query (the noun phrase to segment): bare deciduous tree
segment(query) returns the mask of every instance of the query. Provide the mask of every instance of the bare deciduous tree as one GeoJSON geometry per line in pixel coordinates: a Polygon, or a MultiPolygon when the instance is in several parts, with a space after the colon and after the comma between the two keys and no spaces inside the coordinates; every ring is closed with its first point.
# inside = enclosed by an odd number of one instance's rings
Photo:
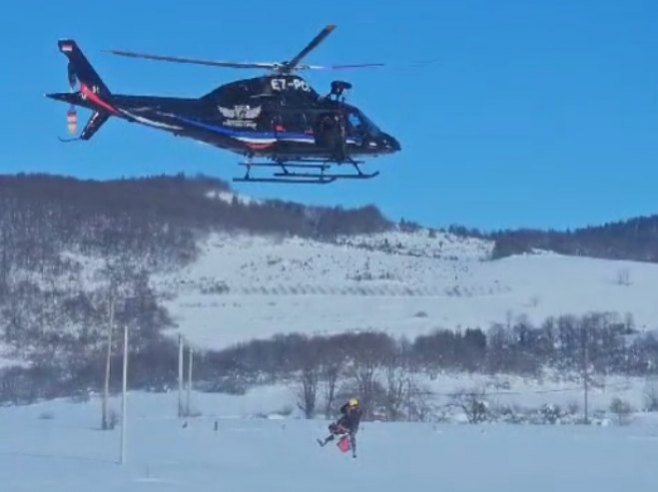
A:
{"type": "Polygon", "coordinates": [[[486,397],[486,393],[484,389],[478,388],[468,390],[464,389],[459,390],[452,395],[452,404],[462,409],[469,423],[475,424],[485,421],[487,418],[488,409],[485,397],[486,397]]]}
{"type": "Polygon", "coordinates": [[[317,401],[318,387],[321,375],[321,370],[320,357],[322,342],[316,338],[306,339],[303,344],[302,353],[300,353],[301,365],[299,389],[298,393],[299,399],[298,407],[304,412],[306,418],[310,419],[315,416],[317,401]]]}
{"type": "Polygon", "coordinates": [[[613,399],[610,406],[610,411],[616,416],[618,425],[625,425],[629,423],[632,412],[631,404],[617,397],[613,399]]]}
{"type": "Polygon", "coordinates": [[[425,421],[433,414],[433,408],[430,402],[431,392],[419,384],[411,366],[398,358],[388,363],[385,369],[385,386],[384,409],[387,420],[393,421],[400,420],[425,421]]]}
{"type": "Polygon", "coordinates": [[[344,359],[339,353],[333,356],[325,353],[322,364],[321,371],[321,378],[323,383],[324,409],[325,418],[330,419],[332,414],[332,408],[336,396],[338,384],[343,371],[344,359]]]}
{"type": "Polygon", "coordinates": [[[631,285],[631,283],[630,272],[628,268],[622,268],[617,271],[616,278],[616,284],[620,286],[627,286],[631,285]]]}
{"type": "Polygon", "coordinates": [[[352,363],[352,375],[361,400],[365,419],[371,419],[374,415],[375,406],[378,395],[382,389],[378,380],[379,372],[386,362],[394,356],[396,350],[394,342],[391,338],[382,333],[363,333],[352,338],[349,350],[349,357],[352,363]]]}
{"type": "Polygon", "coordinates": [[[651,378],[646,380],[644,391],[644,395],[646,410],[650,412],[654,412],[658,411],[658,380],[651,378]]]}
{"type": "Polygon", "coordinates": [[[385,370],[385,377],[386,379],[384,408],[387,420],[392,421],[399,420],[403,414],[403,409],[410,397],[412,382],[412,376],[407,366],[391,361],[387,366],[385,370]]]}

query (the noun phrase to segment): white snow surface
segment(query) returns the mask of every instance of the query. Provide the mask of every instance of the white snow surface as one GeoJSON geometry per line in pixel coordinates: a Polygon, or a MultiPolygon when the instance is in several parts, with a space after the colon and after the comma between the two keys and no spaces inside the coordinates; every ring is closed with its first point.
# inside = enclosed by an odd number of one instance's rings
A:
{"type": "MultiPolygon", "coordinates": [[[[447,425],[412,423],[363,423],[358,435],[358,458],[340,453],[333,444],[320,449],[314,439],[325,436],[327,422],[318,420],[233,418],[235,402],[228,397],[206,397],[206,414],[186,422],[175,418],[176,394],[129,394],[128,403],[125,464],[118,464],[121,430],[99,431],[100,402],[96,399],[84,404],[58,400],[22,407],[0,407],[0,482],[4,491],[21,492],[65,491],[70,492],[134,492],[148,490],[195,492],[217,491],[246,492],[280,491],[293,492],[396,492],[403,491],[498,492],[653,491],[658,485],[658,468],[654,465],[658,448],[658,422],[654,415],[645,415],[628,426],[519,426],[496,424],[468,425],[447,425]]],[[[112,407],[120,408],[119,401],[113,400],[112,407]]]]}
{"type": "Polygon", "coordinates": [[[155,283],[181,332],[193,343],[207,347],[220,348],[254,338],[266,338],[279,333],[329,334],[357,330],[382,330],[392,335],[413,337],[436,329],[479,328],[486,330],[494,323],[508,323],[524,316],[537,325],[548,317],[567,314],[580,315],[593,311],[606,311],[632,315],[637,328],[645,330],[658,328],[658,305],[654,294],[658,288],[658,265],[631,261],[618,261],[565,256],[543,251],[493,261],[489,260],[493,244],[489,241],[459,237],[451,234],[422,230],[414,233],[397,232],[342,238],[333,243],[301,239],[242,234],[212,234],[201,246],[202,254],[195,263],[174,273],[156,276],[155,283]]]}
{"type": "Polygon", "coordinates": [[[240,204],[244,205],[257,204],[261,202],[259,201],[247,196],[242,195],[231,192],[225,191],[213,190],[206,193],[206,197],[210,199],[220,200],[226,203],[231,204],[235,198],[240,204]]]}

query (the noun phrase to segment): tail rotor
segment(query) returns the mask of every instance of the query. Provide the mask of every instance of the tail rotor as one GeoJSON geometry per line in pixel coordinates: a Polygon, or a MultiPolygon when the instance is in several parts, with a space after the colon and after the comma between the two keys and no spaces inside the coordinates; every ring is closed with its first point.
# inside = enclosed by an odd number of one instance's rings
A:
{"type": "Polygon", "coordinates": [[[68,133],[73,137],[59,140],[66,142],[90,139],[107,120],[111,114],[119,114],[112,102],[112,94],[101,78],[89,62],[75,41],[70,39],[65,39],[58,42],[59,50],[68,58],[67,71],[68,84],[70,89],[69,93],[63,93],[47,94],[47,96],[60,101],[67,102],[69,106],[66,116],[68,133]],[[93,113],[78,137],[78,118],[76,106],[86,107],[92,109],[93,113]]]}
{"type": "MultiPolygon", "coordinates": [[[[71,104],[67,112],[66,117],[67,123],[67,127],[69,135],[73,136],[77,135],[78,128],[78,124],[77,111],[75,105],[71,104]]],[[[75,92],[78,84],[78,80],[72,60],[67,65],[67,71],[68,81],[71,93],[75,92]]]]}

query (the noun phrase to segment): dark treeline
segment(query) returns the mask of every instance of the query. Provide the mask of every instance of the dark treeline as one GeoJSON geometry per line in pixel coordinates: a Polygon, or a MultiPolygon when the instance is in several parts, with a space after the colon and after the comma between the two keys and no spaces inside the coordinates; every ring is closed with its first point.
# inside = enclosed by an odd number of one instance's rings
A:
{"type": "Polygon", "coordinates": [[[219,230],[240,230],[258,233],[274,233],[326,239],[341,234],[370,233],[389,229],[393,225],[373,206],[351,209],[306,206],[294,203],[274,200],[244,203],[235,197],[231,200],[217,198],[217,193],[230,191],[228,185],[221,180],[205,177],[166,176],[108,181],[88,181],[43,175],[0,176],[0,266],[0,270],[14,261],[34,265],[61,250],[62,246],[75,246],[76,250],[87,253],[111,254],[116,252],[179,261],[189,260],[195,253],[195,233],[219,230]]]}
{"type": "MultiPolygon", "coordinates": [[[[373,205],[355,209],[344,209],[340,207],[315,207],[278,200],[244,202],[235,197],[231,200],[216,198],[219,192],[230,192],[230,185],[220,180],[204,176],[163,176],[103,181],[89,181],[40,174],[0,176],[0,290],[4,285],[8,270],[13,265],[32,267],[48,263],[52,268],[66,268],[57,264],[56,253],[64,246],[86,253],[103,254],[121,253],[144,256],[154,265],[186,262],[195,259],[197,234],[215,230],[234,230],[291,235],[329,240],[337,235],[380,232],[397,227],[402,230],[417,230],[419,225],[404,220],[394,225],[373,205]]],[[[597,226],[564,231],[526,229],[485,232],[454,225],[447,230],[456,234],[495,240],[493,259],[528,252],[535,248],[554,251],[562,254],[656,262],[658,258],[658,216],[648,216],[597,226]]]]}
{"type": "Polygon", "coordinates": [[[646,217],[641,217],[594,227],[579,228],[572,231],[545,231],[528,229],[496,232],[485,236],[495,240],[493,259],[529,252],[533,249],[541,249],[553,251],[561,254],[593,257],[611,259],[625,259],[652,262],[658,262],[658,215],[646,217]]]}
{"type": "Polygon", "coordinates": [[[572,316],[549,317],[538,327],[523,319],[507,324],[494,324],[489,329],[437,330],[430,334],[418,336],[412,341],[395,339],[383,333],[370,332],[310,337],[297,334],[275,337],[271,339],[250,341],[220,352],[208,353],[202,362],[198,376],[215,382],[238,375],[242,377],[265,378],[270,382],[312,364],[324,364],[334,361],[341,364],[357,362],[365,357],[377,361],[378,365],[405,364],[422,372],[449,370],[489,373],[513,373],[525,375],[538,375],[542,369],[549,367],[564,371],[582,371],[586,347],[591,371],[602,374],[644,375],[658,371],[658,338],[652,333],[639,333],[634,329],[632,318],[608,313],[593,313],[582,317],[572,316]]]}
{"type": "MultiPolygon", "coordinates": [[[[441,330],[411,340],[394,338],[379,332],[346,333],[332,336],[281,335],[265,340],[253,340],[219,351],[197,350],[194,363],[195,388],[203,391],[241,394],[254,385],[282,382],[297,384],[301,390],[300,400],[309,415],[324,412],[329,416],[333,403],[344,394],[358,393],[371,411],[383,411],[385,401],[391,403],[391,391],[415,393],[414,402],[423,401],[417,395],[423,392],[411,376],[422,374],[431,377],[441,371],[462,371],[496,374],[500,373],[538,376],[546,368],[556,369],[567,377],[583,373],[586,352],[590,374],[617,374],[645,376],[658,372],[658,339],[654,333],[638,333],[633,327],[632,318],[606,313],[594,313],[584,316],[563,316],[547,319],[537,327],[522,319],[506,324],[493,325],[489,329],[441,330]]],[[[58,357],[48,354],[34,360],[30,368],[11,368],[0,371],[0,401],[23,402],[43,398],[99,391],[103,378],[104,349],[100,337],[92,350],[75,350],[74,343],[58,357]]],[[[158,391],[176,388],[178,348],[172,340],[162,337],[157,331],[139,331],[132,333],[133,347],[130,354],[131,388],[158,391]]],[[[120,388],[120,344],[115,342],[111,387],[116,391],[120,388]]],[[[162,314],[153,309],[150,322],[162,314]]]]}
{"type": "MultiPolygon", "coordinates": [[[[53,360],[45,359],[34,362],[28,366],[13,366],[0,369],[0,403],[24,404],[43,399],[66,397],[88,399],[92,393],[100,394],[102,390],[105,365],[104,350],[94,351],[86,350],[81,352],[72,353],[70,358],[53,360]]],[[[130,364],[130,388],[148,391],[162,391],[172,387],[177,376],[177,348],[173,342],[162,339],[143,344],[141,348],[132,349],[129,356],[130,364]]],[[[117,346],[111,359],[112,369],[110,383],[111,393],[118,393],[121,388],[121,373],[122,361],[120,353],[121,349],[117,346]]]]}

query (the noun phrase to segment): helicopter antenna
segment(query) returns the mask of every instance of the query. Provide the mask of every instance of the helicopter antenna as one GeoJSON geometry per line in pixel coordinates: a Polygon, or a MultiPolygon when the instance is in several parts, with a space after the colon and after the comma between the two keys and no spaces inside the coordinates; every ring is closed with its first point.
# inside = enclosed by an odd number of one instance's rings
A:
{"type": "Polygon", "coordinates": [[[121,50],[105,50],[114,55],[120,56],[178,63],[193,64],[218,67],[245,69],[266,69],[278,74],[288,74],[302,70],[336,70],[383,66],[383,63],[374,63],[352,64],[325,66],[301,64],[301,60],[322,43],[326,37],[333,32],[336,26],[331,24],[324,28],[298,54],[289,61],[277,62],[239,62],[206,60],[191,58],[172,56],[167,56],[121,50]]]}

